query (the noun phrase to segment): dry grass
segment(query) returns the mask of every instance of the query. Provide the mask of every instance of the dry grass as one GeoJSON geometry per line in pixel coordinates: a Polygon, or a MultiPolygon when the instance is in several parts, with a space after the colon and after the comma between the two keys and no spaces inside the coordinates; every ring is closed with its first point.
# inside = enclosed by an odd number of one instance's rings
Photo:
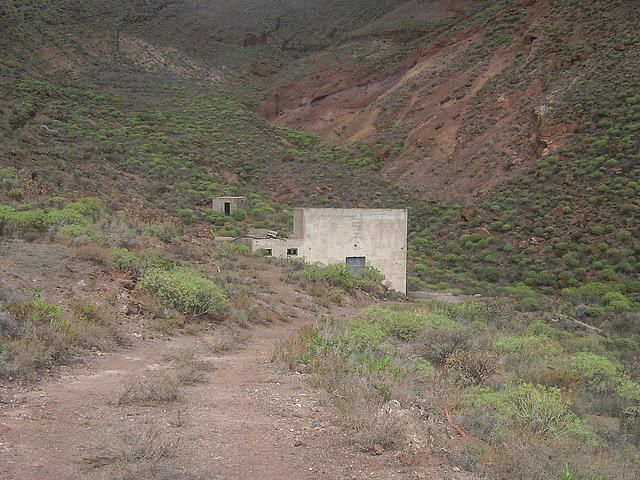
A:
{"type": "Polygon", "coordinates": [[[270,361],[276,363],[283,369],[294,370],[300,366],[300,359],[307,351],[309,343],[309,335],[314,328],[309,326],[304,326],[297,331],[292,337],[284,340],[278,340],[275,344],[270,361]]]}
{"type": "Polygon", "coordinates": [[[243,328],[247,328],[255,324],[265,325],[288,320],[288,316],[284,313],[279,305],[272,305],[273,297],[269,296],[262,299],[247,294],[233,299],[231,303],[226,316],[226,320],[234,323],[243,328]]]}
{"type": "Polygon", "coordinates": [[[58,306],[41,302],[23,302],[7,303],[0,306],[3,311],[3,320],[0,324],[0,336],[6,336],[0,367],[0,374],[4,376],[16,376],[31,380],[36,379],[39,369],[63,363],[80,345],[80,338],[69,321],[58,306]]]}
{"type": "Polygon", "coordinates": [[[157,474],[163,469],[163,464],[168,459],[176,457],[179,448],[180,438],[163,431],[157,425],[148,425],[140,431],[125,436],[118,441],[118,446],[110,445],[97,448],[91,453],[81,458],[88,467],[96,469],[107,467],[111,469],[111,478],[136,480],[158,478],[157,474]]]}
{"type": "Polygon", "coordinates": [[[5,350],[10,362],[3,359],[3,363],[0,367],[0,375],[8,377],[19,376],[28,380],[34,380],[39,369],[50,364],[52,355],[55,353],[56,348],[49,343],[41,340],[29,337],[25,337],[9,342],[5,346],[5,350]]]}
{"type": "Polygon", "coordinates": [[[378,391],[371,385],[356,377],[350,377],[348,381],[344,381],[336,393],[336,404],[338,411],[338,423],[353,434],[349,436],[351,442],[366,451],[372,451],[381,447],[385,449],[394,448],[402,448],[407,444],[409,437],[410,425],[413,420],[409,411],[401,408],[401,404],[397,401],[385,402],[378,391]]]}
{"type": "Polygon", "coordinates": [[[447,370],[455,374],[456,378],[465,385],[478,385],[484,382],[497,372],[499,363],[499,357],[494,353],[481,350],[471,350],[457,349],[447,356],[444,366],[447,370]]]}
{"type": "Polygon", "coordinates": [[[184,315],[174,310],[167,307],[160,302],[152,295],[144,293],[139,298],[139,300],[148,323],[151,328],[161,333],[168,335],[175,333],[178,330],[185,328],[188,323],[184,315]]]}
{"type": "MultiPolygon", "coordinates": [[[[615,451],[604,449],[594,450],[583,442],[567,436],[543,439],[538,437],[533,441],[525,434],[509,431],[503,438],[491,459],[490,471],[492,478],[499,480],[510,480],[520,478],[531,480],[546,480],[550,478],[572,478],[635,480],[640,469],[640,457],[635,452],[623,450],[615,451]],[[576,476],[568,477],[561,476],[567,465],[571,465],[576,476]],[[551,471],[555,476],[549,477],[551,471]]],[[[479,465],[481,471],[485,468],[489,474],[489,467],[479,465]]]]}
{"type": "Polygon", "coordinates": [[[170,360],[174,367],[175,378],[180,385],[192,385],[206,382],[206,377],[205,373],[211,369],[210,364],[206,361],[201,359],[194,348],[187,347],[178,350],[166,357],[170,360]]]}
{"type": "Polygon", "coordinates": [[[100,265],[108,265],[110,261],[109,255],[106,249],[102,246],[96,243],[90,243],[84,245],[78,246],[73,249],[75,256],[80,259],[93,262],[100,265]]]}
{"type": "Polygon", "coordinates": [[[168,403],[178,400],[179,394],[179,382],[176,374],[172,372],[162,372],[149,371],[136,375],[130,376],[125,383],[125,386],[117,402],[118,405],[150,405],[168,403]]]}
{"type": "Polygon", "coordinates": [[[247,343],[251,336],[250,332],[244,329],[236,327],[228,327],[218,331],[211,337],[203,341],[204,348],[209,352],[218,355],[226,355],[231,354],[243,348],[247,343]]]}
{"type": "Polygon", "coordinates": [[[118,346],[128,344],[128,339],[121,331],[115,317],[103,307],[79,301],[71,302],[70,311],[64,310],[57,304],[43,302],[38,298],[30,300],[3,286],[0,290],[0,335],[4,340],[0,362],[0,376],[17,376],[29,379],[35,379],[39,369],[64,363],[70,356],[87,349],[111,350],[118,346]]]}
{"type": "Polygon", "coordinates": [[[87,303],[75,302],[72,306],[74,317],[73,325],[77,332],[80,343],[87,348],[93,348],[105,351],[112,350],[118,346],[128,345],[130,340],[120,329],[114,316],[108,311],[102,307],[87,303]]]}

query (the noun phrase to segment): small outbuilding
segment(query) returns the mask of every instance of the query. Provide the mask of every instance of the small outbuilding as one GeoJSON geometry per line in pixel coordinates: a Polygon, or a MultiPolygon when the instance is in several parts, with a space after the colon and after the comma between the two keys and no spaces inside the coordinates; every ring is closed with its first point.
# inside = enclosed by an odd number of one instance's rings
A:
{"type": "Polygon", "coordinates": [[[247,210],[248,205],[247,198],[243,196],[222,196],[213,199],[212,204],[212,209],[219,212],[225,214],[223,215],[229,216],[236,210],[240,209],[247,210]]]}

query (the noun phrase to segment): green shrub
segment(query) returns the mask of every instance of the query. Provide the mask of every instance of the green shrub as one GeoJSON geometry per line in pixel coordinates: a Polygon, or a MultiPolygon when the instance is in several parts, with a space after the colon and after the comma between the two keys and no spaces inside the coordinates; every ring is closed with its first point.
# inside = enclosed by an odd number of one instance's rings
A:
{"type": "Polygon", "coordinates": [[[533,434],[543,436],[557,436],[571,434],[584,438],[588,438],[592,435],[580,418],[571,409],[571,402],[564,398],[562,390],[555,387],[550,388],[528,384],[523,384],[507,390],[495,391],[484,388],[479,389],[472,393],[469,400],[473,406],[493,409],[499,415],[500,421],[499,430],[512,429],[516,427],[523,429],[533,434]]]}
{"type": "Polygon", "coordinates": [[[552,327],[550,324],[541,319],[535,319],[527,326],[526,331],[527,334],[532,336],[539,337],[545,337],[559,339],[563,338],[569,335],[566,331],[552,327]]]}
{"type": "Polygon", "coordinates": [[[10,167],[6,167],[0,168],[0,185],[3,189],[8,190],[15,188],[18,184],[18,173],[16,168],[8,166],[10,167]]]}
{"type": "Polygon", "coordinates": [[[20,187],[14,187],[7,192],[7,196],[12,199],[17,201],[22,200],[26,192],[24,188],[20,187]]]}
{"type": "Polygon", "coordinates": [[[195,222],[196,220],[196,216],[194,212],[190,209],[184,208],[180,209],[179,209],[177,213],[180,218],[183,222],[187,224],[191,224],[195,222]]]}
{"type": "Polygon", "coordinates": [[[580,265],[580,259],[577,253],[573,252],[568,252],[570,253],[567,253],[562,257],[567,266],[571,267],[575,267],[580,265]]]}
{"type": "Polygon", "coordinates": [[[96,242],[101,242],[103,239],[103,234],[96,228],[88,225],[68,224],[69,225],[64,225],[58,229],[58,233],[69,236],[74,237],[78,237],[83,236],[87,237],[96,242]]]}
{"type": "Polygon", "coordinates": [[[247,213],[245,210],[238,208],[232,212],[231,217],[236,221],[242,221],[246,219],[247,217],[247,213]]]}
{"type": "Polygon", "coordinates": [[[146,271],[142,277],[141,284],[146,291],[155,295],[162,301],[184,313],[196,316],[217,312],[223,309],[227,303],[226,297],[215,284],[195,270],[186,267],[168,271],[156,268],[146,271]]]}
{"type": "Polygon", "coordinates": [[[632,311],[634,308],[632,301],[626,297],[623,293],[616,291],[611,291],[606,293],[603,297],[603,302],[605,306],[619,313],[627,311],[632,311]]]}
{"type": "Polygon", "coordinates": [[[385,278],[383,274],[374,267],[370,266],[366,266],[363,271],[361,277],[357,281],[357,287],[362,290],[371,293],[373,293],[380,290],[383,286],[382,284],[385,278]]]}
{"type": "Polygon", "coordinates": [[[354,288],[356,284],[356,279],[350,268],[344,264],[333,264],[321,269],[321,273],[324,280],[331,286],[338,287],[343,289],[348,292],[351,292],[354,288]]]}
{"type": "Polygon", "coordinates": [[[220,229],[215,232],[215,235],[221,237],[229,237],[236,238],[240,236],[240,231],[236,226],[232,225],[226,225],[224,228],[220,229]]]}
{"type": "Polygon", "coordinates": [[[551,286],[555,285],[556,277],[552,271],[546,270],[541,271],[537,272],[534,271],[527,273],[524,280],[527,285],[534,286],[551,286]]]}
{"type": "Polygon", "coordinates": [[[245,256],[251,254],[251,250],[247,245],[237,242],[232,242],[222,241],[220,242],[215,242],[212,252],[213,256],[217,259],[236,259],[240,256],[245,256]]]}
{"type": "Polygon", "coordinates": [[[564,399],[561,390],[554,387],[549,388],[524,384],[508,395],[506,405],[507,413],[513,423],[530,431],[535,434],[546,435],[563,435],[572,432],[577,433],[584,430],[584,426],[579,418],[570,410],[571,404],[568,400],[564,399]]]}
{"type": "Polygon", "coordinates": [[[61,210],[56,209],[47,211],[40,209],[15,209],[11,207],[0,205],[0,234],[4,234],[19,233],[27,231],[43,232],[52,227],[61,227],[67,225],[86,225],[91,221],[95,220],[102,211],[102,208],[97,200],[89,198],[70,204],[61,210]]]}
{"type": "Polygon", "coordinates": [[[137,255],[132,268],[134,275],[141,276],[147,271],[153,269],[168,271],[172,270],[175,267],[171,261],[164,258],[162,252],[154,249],[148,249],[137,255]]]}
{"type": "Polygon", "coordinates": [[[571,356],[569,363],[572,370],[580,374],[587,385],[595,391],[601,393],[612,391],[615,387],[620,370],[620,365],[604,356],[588,352],[577,352],[571,356]]]}
{"type": "Polygon", "coordinates": [[[629,241],[633,239],[633,235],[630,231],[621,229],[616,232],[616,239],[621,242],[625,242],[629,241]]]}
{"type": "Polygon", "coordinates": [[[630,311],[634,309],[634,303],[621,292],[615,288],[606,284],[597,282],[591,282],[578,287],[562,289],[562,295],[575,303],[593,304],[603,306],[611,310],[618,312],[630,311]]]}
{"type": "Polygon", "coordinates": [[[224,226],[228,217],[224,213],[214,210],[210,210],[212,211],[207,212],[205,216],[206,220],[212,224],[216,226],[224,226]]]}
{"type": "Polygon", "coordinates": [[[35,324],[47,323],[56,330],[59,331],[69,333],[72,331],[71,325],[68,320],[63,317],[62,312],[59,306],[39,301],[34,301],[31,305],[31,313],[29,321],[35,324]]]}
{"type": "MultiPolygon", "coordinates": [[[[315,283],[324,282],[329,286],[339,288],[347,292],[352,292],[357,284],[357,279],[349,267],[344,264],[335,264],[327,266],[323,266],[319,264],[306,265],[303,261],[294,261],[288,263],[287,274],[286,278],[289,283],[300,282],[305,286],[315,283]]],[[[369,278],[374,277],[375,273],[369,272],[369,278]]]]}
{"type": "Polygon", "coordinates": [[[146,232],[150,235],[160,239],[165,242],[169,242],[175,238],[179,233],[178,229],[172,225],[163,223],[161,224],[152,224],[147,227],[146,232]]]}
{"type": "MultiPolygon", "coordinates": [[[[446,328],[454,328],[459,325],[446,315],[430,312],[413,311],[405,309],[397,308],[386,309],[375,307],[370,307],[364,311],[364,317],[368,325],[375,331],[374,335],[378,340],[386,336],[392,336],[404,341],[413,340],[423,330],[428,327],[433,329],[446,328]]],[[[358,328],[362,327],[358,324],[358,328]]]]}
{"type": "Polygon", "coordinates": [[[44,231],[47,227],[47,222],[46,213],[42,210],[37,210],[17,211],[13,208],[5,205],[0,205],[0,234],[10,234],[16,231],[23,231],[27,230],[44,231]]]}
{"type": "Polygon", "coordinates": [[[69,215],[76,214],[85,219],[96,220],[103,211],[103,208],[101,202],[95,198],[88,197],[72,203],[66,206],[62,211],[69,215]]]}
{"type": "Polygon", "coordinates": [[[123,248],[116,247],[108,249],[108,253],[111,263],[119,270],[124,271],[132,269],[135,263],[137,258],[135,254],[127,249],[123,248]]]}
{"type": "Polygon", "coordinates": [[[494,347],[498,352],[502,353],[528,357],[538,356],[547,359],[552,359],[558,356],[562,352],[556,342],[547,337],[541,336],[515,336],[496,341],[494,347]]]}

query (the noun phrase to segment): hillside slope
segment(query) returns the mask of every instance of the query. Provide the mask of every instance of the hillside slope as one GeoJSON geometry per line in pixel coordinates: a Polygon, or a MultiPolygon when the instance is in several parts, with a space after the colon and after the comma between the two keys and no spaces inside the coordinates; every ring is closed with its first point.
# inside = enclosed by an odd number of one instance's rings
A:
{"type": "Polygon", "coordinates": [[[367,32],[306,58],[303,72],[293,82],[287,83],[263,103],[263,111],[277,123],[306,129],[338,144],[364,141],[381,145],[379,153],[384,159],[384,173],[396,182],[432,198],[461,201],[485,192],[509,179],[519,176],[541,158],[580,138],[584,124],[593,120],[594,101],[604,104],[605,98],[593,98],[590,105],[574,100],[588,90],[606,95],[626,90],[633,92],[633,77],[637,70],[637,30],[640,25],[635,2],[579,2],[545,0],[504,2],[477,3],[471,8],[467,2],[407,2],[367,27],[367,32]],[[410,20],[421,26],[420,34],[411,31],[410,20]],[[460,11],[443,10],[443,5],[456,5],[460,11]]]}
{"type": "Polygon", "coordinates": [[[10,204],[51,204],[51,199],[96,194],[109,201],[114,209],[144,210],[158,216],[177,215],[185,222],[211,221],[219,233],[235,234],[248,224],[287,227],[290,205],[375,206],[408,206],[411,210],[410,252],[414,289],[442,281],[475,288],[522,281],[531,286],[552,289],[599,281],[615,284],[629,296],[640,296],[637,273],[640,268],[639,137],[640,20],[635,1],[589,2],[554,0],[285,2],[272,0],[100,2],[7,2],[0,11],[1,60],[0,163],[11,168],[3,171],[3,198],[10,204]],[[254,197],[248,220],[226,224],[206,211],[211,195],[240,192],[254,197]]]}

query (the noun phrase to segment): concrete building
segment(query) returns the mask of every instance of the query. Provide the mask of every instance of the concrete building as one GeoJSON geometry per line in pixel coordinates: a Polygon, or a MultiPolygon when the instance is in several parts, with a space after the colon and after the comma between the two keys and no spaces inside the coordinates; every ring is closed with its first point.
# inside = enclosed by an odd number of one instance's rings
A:
{"type": "Polygon", "coordinates": [[[212,199],[212,209],[228,216],[232,214],[234,210],[240,209],[247,210],[248,203],[246,197],[240,196],[223,196],[212,199]]]}
{"type": "Polygon", "coordinates": [[[357,274],[366,266],[373,266],[383,274],[389,286],[398,292],[406,293],[407,226],[408,220],[407,209],[344,209],[322,208],[295,208],[294,213],[294,230],[292,238],[274,238],[273,231],[268,235],[256,235],[248,240],[253,251],[263,249],[266,255],[280,258],[299,257],[310,263],[318,262],[326,265],[340,263],[345,263],[357,274]]]}

